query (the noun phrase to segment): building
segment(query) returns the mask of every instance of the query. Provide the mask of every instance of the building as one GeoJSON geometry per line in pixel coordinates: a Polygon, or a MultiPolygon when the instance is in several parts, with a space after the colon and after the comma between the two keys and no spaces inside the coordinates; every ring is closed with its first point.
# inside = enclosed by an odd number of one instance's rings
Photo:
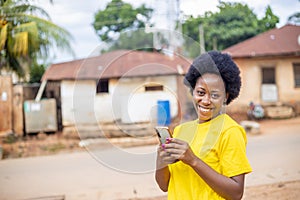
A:
{"type": "Polygon", "coordinates": [[[58,117],[62,127],[81,125],[93,125],[101,123],[106,123],[119,122],[123,124],[142,123],[156,120],[157,102],[161,100],[170,102],[171,118],[181,117],[182,110],[187,108],[185,102],[187,90],[183,84],[183,75],[187,70],[191,62],[185,58],[175,55],[171,57],[155,52],[134,51],[124,50],[118,50],[94,57],[55,64],[51,65],[46,71],[41,80],[46,81],[45,96],[49,98],[56,98],[58,107],[58,117]]]}
{"type": "Polygon", "coordinates": [[[300,31],[300,26],[292,25],[288,24],[280,28],[276,28],[260,34],[254,37],[232,46],[222,51],[229,53],[233,58],[241,70],[242,82],[242,88],[240,97],[235,103],[235,109],[245,108],[251,101],[265,106],[282,105],[291,105],[296,113],[300,114],[300,31]]]}

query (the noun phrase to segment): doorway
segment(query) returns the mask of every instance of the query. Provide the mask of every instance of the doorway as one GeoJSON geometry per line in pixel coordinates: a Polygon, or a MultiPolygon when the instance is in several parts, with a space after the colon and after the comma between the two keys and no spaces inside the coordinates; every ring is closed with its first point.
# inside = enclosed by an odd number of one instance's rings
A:
{"type": "Polygon", "coordinates": [[[276,83],[276,72],[275,67],[263,67],[262,70],[262,81],[261,96],[262,102],[277,102],[278,100],[278,89],[276,83]]]}

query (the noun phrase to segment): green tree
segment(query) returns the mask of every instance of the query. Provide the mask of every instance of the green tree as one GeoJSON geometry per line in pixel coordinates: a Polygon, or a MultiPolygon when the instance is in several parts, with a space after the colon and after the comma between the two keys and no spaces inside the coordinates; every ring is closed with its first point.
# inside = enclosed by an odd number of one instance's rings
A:
{"type": "Polygon", "coordinates": [[[30,78],[29,82],[32,83],[39,83],[41,78],[45,71],[45,67],[46,69],[45,65],[40,65],[36,63],[32,64],[32,66],[30,72],[30,78]]]}
{"type": "Polygon", "coordinates": [[[123,32],[121,32],[120,36],[111,46],[108,50],[109,51],[111,51],[121,49],[127,49],[131,50],[133,49],[138,50],[149,51],[153,51],[153,33],[146,33],[144,29],[138,29],[138,30],[123,32]]]}
{"type": "Polygon", "coordinates": [[[60,49],[68,52],[74,55],[70,45],[72,38],[71,34],[67,31],[51,22],[49,15],[41,8],[30,4],[30,2],[26,0],[0,0],[0,25],[1,29],[0,38],[0,70],[6,68],[15,72],[21,77],[23,77],[30,72],[30,68],[36,65],[37,61],[41,59],[47,58],[52,48],[60,49]]]}
{"type": "Polygon", "coordinates": [[[199,17],[195,18],[191,16],[190,15],[182,26],[182,30],[184,37],[184,45],[182,46],[183,54],[188,57],[194,58],[199,55],[200,51],[200,46],[199,31],[200,25],[203,25],[205,20],[205,18],[203,17],[199,17]]]}
{"type": "Polygon", "coordinates": [[[297,12],[288,17],[288,22],[289,24],[293,24],[300,25],[300,12],[297,12]]]}
{"type": "Polygon", "coordinates": [[[126,31],[131,30],[135,30],[139,28],[144,28],[146,23],[150,20],[153,9],[146,7],[144,4],[137,8],[133,8],[131,4],[125,3],[121,0],[113,0],[108,4],[104,10],[100,10],[95,14],[94,19],[93,26],[95,30],[97,35],[99,36],[102,41],[111,42],[117,34],[118,37],[121,31],[126,31]]]}
{"type": "Polygon", "coordinates": [[[207,15],[204,23],[205,41],[207,41],[206,46],[211,49],[221,50],[234,44],[249,38],[257,34],[258,24],[257,17],[253,12],[246,4],[238,3],[232,3],[220,2],[220,5],[218,7],[220,11],[216,13],[212,13],[211,15],[207,15]]]}
{"type": "Polygon", "coordinates": [[[279,17],[275,16],[270,6],[267,6],[265,13],[265,16],[260,20],[259,21],[259,33],[264,32],[271,29],[276,28],[276,24],[279,23],[279,17]]]}
{"type": "MultiPolygon", "coordinates": [[[[246,4],[240,3],[220,2],[219,6],[218,4],[219,11],[214,13],[212,12],[206,12],[204,16],[200,16],[196,18],[191,17],[183,23],[183,33],[187,35],[196,41],[199,41],[199,25],[202,24],[204,31],[205,49],[208,50],[216,49],[217,50],[221,50],[254,36],[260,33],[275,27],[278,22],[278,18],[273,13],[270,6],[267,7],[264,19],[259,20],[256,15],[246,4]]],[[[195,53],[191,52],[189,53],[194,57],[195,53]]]]}

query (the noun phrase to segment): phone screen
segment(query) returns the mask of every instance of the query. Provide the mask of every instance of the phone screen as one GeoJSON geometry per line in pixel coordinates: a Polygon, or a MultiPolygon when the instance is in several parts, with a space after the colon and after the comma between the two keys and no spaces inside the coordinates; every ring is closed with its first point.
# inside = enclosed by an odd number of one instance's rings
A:
{"type": "Polygon", "coordinates": [[[159,139],[161,143],[162,144],[166,143],[166,139],[169,138],[173,137],[172,136],[169,129],[167,128],[169,127],[155,127],[155,129],[159,138],[159,139]]]}

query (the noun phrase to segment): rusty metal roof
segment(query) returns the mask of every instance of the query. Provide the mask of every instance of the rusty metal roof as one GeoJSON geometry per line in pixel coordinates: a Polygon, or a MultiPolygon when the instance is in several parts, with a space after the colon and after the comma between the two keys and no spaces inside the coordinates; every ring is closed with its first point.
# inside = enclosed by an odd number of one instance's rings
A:
{"type": "Polygon", "coordinates": [[[172,58],[163,54],[155,52],[136,51],[124,50],[118,50],[103,54],[98,56],[61,63],[53,64],[47,69],[42,78],[42,80],[54,80],[77,79],[88,79],[111,78],[129,77],[146,76],[168,75],[175,74],[182,74],[186,73],[192,61],[181,56],[175,55],[172,58]]]}
{"type": "Polygon", "coordinates": [[[233,58],[242,57],[252,57],[275,56],[291,56],[300,55],[300,26],[288,24],[280,28],[275,28],[244,41],[230,47],[222,51],[230,54],[233,58]]]}

